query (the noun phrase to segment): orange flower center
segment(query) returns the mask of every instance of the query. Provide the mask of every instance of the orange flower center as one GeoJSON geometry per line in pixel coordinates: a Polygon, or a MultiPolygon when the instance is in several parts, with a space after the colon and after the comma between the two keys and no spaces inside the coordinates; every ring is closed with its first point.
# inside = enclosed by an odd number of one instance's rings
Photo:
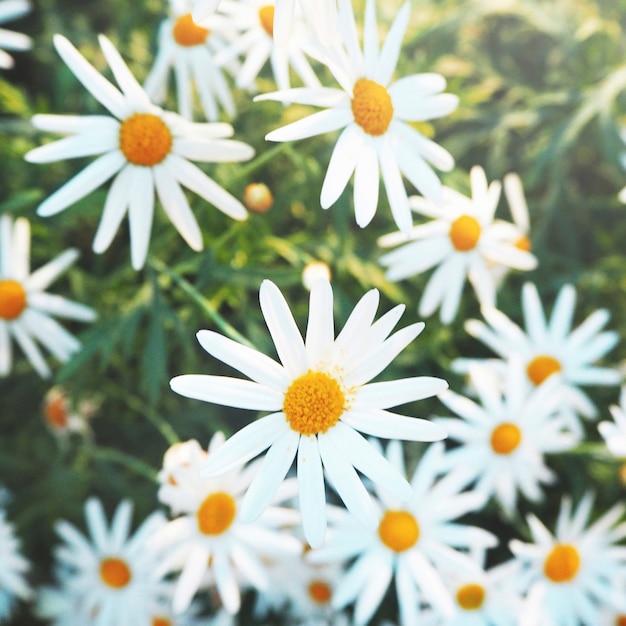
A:
{"type": "Polygon", "coordinates": [[[469,215],[462,215],[453,221],[450,227],[449,234],[450,239],[453,246],[457,251],[464,252],[472,250],[477,244],[481,235],[482,229],[478,221],[473,217],[469,215]]]}
{"type": "Polygon", "coordinates": [[[527,373],[528,377],[535,385],[539,385],[543,382],[550,376],[555,373],[560,372],[562,368],[559,361],[553,357],[548,355],[539,355],[530,361],[527,366],[527,373]]]}
{"type": "Polygon", "coordinates": [[[223,492],[215,492],[206,497],[200,506],[196,514],[198,526],[199,530],[204,534],[209,535],[218,535],[223,533],[230,527],[234,520],[236,513],[236,502],[230,494],[223,492]]]}
{"type": "Polygon", "coordinates": [[[26,292],[20,283],[11,279],[0,280],[0,319],[4,319],[10,321],[19,317],[27,306],[27,299],[26,292]]]}
{"type": "Polygon", "coordinates": [[[556,583],[568,582],[574,579],[580,568],[580,556],[576,548],[569,544],[556,544],[547,557],[544,563],[544,572],[547,578],[556,583]]]}
{"type": "Polygon", "coordinates": [[[626,615],[620,615],[616,618],[615,625],[616,626],[626,626],[626,615]]]}
{"type": "Polygon", "coordinates": [[[351,107],[355,122],[367,133],[374,136],[383,135],[387,130],[393,117],[394,110],[391,97],[385,87],[374,81],[364,78],[359,78],[353,86],[353,97],[351,103],[351,107]]]}
{"type": "Polygon", "coordinates": [[[482,607],[486,595],[484,587],[478,584],[471,583],[463,586],[457,590],[456,597],[457,602],[460,607],[466,610],[476,610],[482,607]]]}
{"type": "Polygon", "coordinates": [[[336,380],[324,372],[309,371],[293,381],[285,393],[283,405],[283,412],[292,429],[304,435],[313,435],[326,431],[337,423],[344,411],[346,400],[344,394],[336,380]]]}
{"type": "Polygon", "coordinates": [[[515,241],[514,246],[523,251],[531,252],[532,248],[531,241],[527,236],[522,236],[515,241]]]}
{"type": "Polygon", "coordinates": [[[309,583],[308,589],[309,595],[314,602],[320,604],[326,604],[330,602],[332,595],[332,589],[325,581],[319,580],[314,580],[309,583]]]}
{"type": "Polygon", "coordinates": [[[378,533],[381,540],[387,547],[396,552],[402,552],[414,546],[418,540],[420,535],[420,531],[419,526],[414,516],[409,512],[402,510],[387,510],[384,515],[378,527],[378,533]]]}
{"type": "Polygon", "coordinates": [[[275,8],[273,5],[265,5],[260,7],[258,13],[260,22],[262,26],[266,32],[270,37],[273,37],[274,18],[274,14],[275,8]]]}
{"type": "Polygon", "coordinates": [[[493,450],[496,454],[507,455],[511,453],[519,446],[522,436],[521,430],[515,424],[509,423],[501,423],[492,431],[490,444],[493,450]]]}
{"type": "Polygon", "coordinates": [[[125,561],[119,558],[113,557],[102,559],[100,566],[100,576],[104,583],[113,588],[120,589],[128,585],[131,579],[131,572],[129,567],[125,561]]]}
{"type": "Polygon", "coordinates": [[[44,408],[44,416],[48,424],[55,429],[66,429],[68,421],[67,400],[62,394],[58,394],[47,402],[44,408]]]}
{"type": "Polygon", "coordinates": [[[160,117],[152,114],[144,114],[136,113],[122,122],[119,133],[120,149],[130,163],[143,166],[153,166],[163,161],[171,150],[173,139],[170,129],[160,117]]]}
{"type": "Polygon", "coordinates": [[[204,44],[210,33],[210,30],[197,24],[193,19],[191,13],[186,13],[177,18],[173,27],[172,34],[174,39],[180,46],[189,47],[204,44]]]}
{"type": "Polygon", "coordinates": [[[171,620],[165,617],[154,617],[152,620],[152,625],[150,626],[173,626],[173,624],[171,620]]]}

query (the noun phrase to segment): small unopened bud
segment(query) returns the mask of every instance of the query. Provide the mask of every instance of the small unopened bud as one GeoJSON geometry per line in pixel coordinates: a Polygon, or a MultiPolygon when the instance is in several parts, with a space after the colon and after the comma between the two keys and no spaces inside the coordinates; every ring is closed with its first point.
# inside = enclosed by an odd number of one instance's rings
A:
{"type": "Polygon", "coordinates": [[[263,183],[249,183],[244,192],[244,203],[250,211],[261,214],[267,212],[273,204],[273,196],[269,188],[263,183]]]}
{"type": "Polygon", "coordinates": [[[319,279],[331,280],[331,271],[329,267],[325,262],[319,261],[308,262],[303,271],[302,282],[306,289],[310,291],[314,283],[319,279]]]}

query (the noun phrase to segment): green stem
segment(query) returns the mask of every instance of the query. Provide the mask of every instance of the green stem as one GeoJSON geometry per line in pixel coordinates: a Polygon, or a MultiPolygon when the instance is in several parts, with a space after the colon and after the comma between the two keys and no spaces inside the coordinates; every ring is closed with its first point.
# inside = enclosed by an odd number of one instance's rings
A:
{"type": "Polygon", "coordinates": [[[229,184],[234,181],[238,181],[245,178],[281,153],[288,150],[290,144],[286,142],[283,142],[265,151],[247,164],[238,168],[236,174],[229,179],[229,184]]]}
{"type": "Polygon", "coordinates": [[[139,475],[150,480],[152,482],[156,482],[157,471],[146,463],[117,449],[104,447],[95,447],[90,450],[92,456],[104,461],[111,462],[121,465],[139,475]]]}
{"type": "Polygon", "coordinates": [[[147,263],[156,270],[166,275],[174,281],[183,291],[187,295],[210,317],[220,330],[230,338],[239,343],[251,348],[256,348],[253,344],[224,319],[216,308],[210,301],[200,294],[194,286],[176,271],[158,259],[151,257],[147,263]]]}

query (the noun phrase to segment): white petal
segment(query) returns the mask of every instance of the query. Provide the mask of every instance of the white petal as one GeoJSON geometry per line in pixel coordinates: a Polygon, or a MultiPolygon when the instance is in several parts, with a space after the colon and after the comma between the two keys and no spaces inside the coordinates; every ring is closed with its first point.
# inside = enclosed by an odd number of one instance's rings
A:
{"type": "Polygon", "coordinates": [[[335,203],[347,185],[355,169],[364,141],[363,134],[354,124],[350,124],[341,133],[332,152],[322,187],[320,198],[321,207],[326,209],[335,203]]]}
{"type": "Polygon", "coordinates": [[[366,0],[363,33],[363,50],[364,62],[366,74],[373,73],[378,61],[378,27],[376,19],[376,6],[374,0],[366,0]]]}
{"type": "Polygon", "coordinates": [[[365,141],[362,146],[360,154],[355,167],[354,190],[354,207],[357,224],[362,228],[368,225],[371,221],[377,209],[379,196],[379,183],[380,177],[379,170],[378,155],[376,149],[372,143],[365,141]]]}
{"type": "Polygon", "coordinates": [[[39,292],[28,294],[28,302],[30,306],[55,316],[87,322],[92,321],[96,318],[96,314],[94,310],[85,305],[70,301],[60,296],[39,292]]]}
{"type": "Polygon", "coordinates": [[[10,329],[16,341],[33,367],[42,378],[50,378],[51,372],[40,350],[32,339],[25,331],[22,325],[18,323],[14,323],[10,329]]]}
{"type": "Polygon", "coordinates": [[[148,250],[154,212],[154,199],[155,193],[152,169],[147,167],[132,166],[132,176],[130,180],[130,186],[127,190],[129,197],[129,217],[131,252],[131,260],[134,270],[140,270],[144,265],[148,250]]]}
{"type": "Polygon", "coordinates": [[[177,581],[173,596],[172,605],[174,612],[179,613],[186,611],[190,604],[193,597],[200,586],[202,579],[208,568],[208,562],[210,554],[204,546],[200,545],[197,548],[188,552],[184,567],[177,581]]]}
{"type": "Polygon", "coordinates": [[[343,90],[325,87],[300,87],[257,95],[254,99],[255,102],[266,101],[274,101],[283,102],[328,108],[332,108],[341,104],[347,101],[347,95],[343,90]]]}
{"type": "Polygon", "coordinates": [[[326,531],[326,516],[325,512],[326,504],[324,479],[321,458],[318,446],[317,437],[304,435],[300,437],[297,467],[299,498],[299,505],[305,537],[312,548],[319,548],[323,543],[326,531]]]}
{"type": "Polygon", "coordinates": [[[318,280],[311,289],[305,346],[309,362],[314,366],[330,353],[334,340],[333,294],[330,282],[326,280],[318,280]]]}
{"type": "Polygon", "coordinates": [[[407,27],[411,8],[410,2],[405,2],[397,13],[391,26],[387,33],[380,55],[377,61],[374,76],[375,81],[385,86],[388,85],[392,77],[396,67],[402,45],[402,41],[407,27]]]}
{"type": "Polygon", "coordinates": [[[302,119],[275,130],[266,135],[266,140],[280,142],[298,140],[337,130],[346,126],[353,121],[353,116],[349,108],[332,108],[312,114],[302,119]]]}
{"type": "Polygon", "coordinates": [[[232,162],[248,160],[253,157],[255,153],[253,148],[245,143],[237,141],[224,139],[215,139],[209,142],[204,139],[199,140],[190,136],[189,138],[179,138],[175,139],[173,147],[173,152],[184,158],[198,162],[232,162]]]}
{"type": "Polygon", "coordinates": [[[392,98],[395,107],[397,102],[404,101],[413,101],[442,92],[446,86],[446,80],[441,74],[435,73],[419,73],[400,78],[388,87],[388,91],[392,98]]]}
{"type": "Polygon", "coordinates": [[[441,182],[432,169],[420,155],[411,150],[406,146],[402,144],[398,145],[397,159],[400,169],[404,175],[416,188],[424,197],[438,204],[443,204],[443,192],[441,182]]]}
{"type": "Polygon", "coordinates": [[[381,171],[387,196],[395,222],[399,229],[408,234],[413,224],[411,211],[409,204],[407,195],[398,164],[396,160],[391,141],[384,141],[383,144],[380,158],[381,162],[381,171]]]}
{"type": "Polygon", "coordinates": [[[369,409],[386,409],[437,395],[448,388],[448,383],[443,379],[425,376],[366,384],[357,391],[357,402],[359,407],[363,406],[369,409]]]}
{"type": "Polygon", "coordinates": [[[25,285],[29,291],[37,291],[44,290],[58,278],[69,267],[75,262],[79,255],[77,249],[68,249],[34,272],[25,280],[25,285]]]}
{"type": "Polygon", "coordinates": [[[113,128],[98,129],[58,140],[33,149],[24,155],[24,159],[31,163],[45,163],[68,159],[97,155],[117,149],[119,142],[119,137],[116,131],[119,125],[113,118],[109,118],[113,123],[113,128]]]}
{"type": "Polygon", "coordinates": [[[547,337],[547,327],[543,309],[537,288],[533,283],[525,283],[522,290],[522,304],[526,329],[528,334],[534,343],[539,346],[545,344],[547,337]]]}
{"type": "Polygon", "coordinates": [[[99,254],[105,251],[111,243],[126,213],[130,199],[130,197],[127,191],[131,183],[133,172],[133,168],[128,165],[117,174],[112,183],[106,198],[101,217],[94,239],[92,246],[94,251],[99,254]]]}

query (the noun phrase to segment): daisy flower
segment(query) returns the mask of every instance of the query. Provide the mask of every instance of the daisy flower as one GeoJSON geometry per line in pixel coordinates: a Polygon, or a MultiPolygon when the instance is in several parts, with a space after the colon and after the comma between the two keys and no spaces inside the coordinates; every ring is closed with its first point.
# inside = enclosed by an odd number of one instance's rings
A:
{"type": "Polygon", "coordinates": [[[86,322],[94,321],[96,314],[91,308],[45,291],[49,285],[61,275],[78,257],[78,250],[68,249],[34,272],[30,273],[30,224],[25,218],[18,218],[14,224],[8,215],[1,215],[0,220],[0,376],[6,376],[12,368],[12,354],[11,339],[15,340],[39,375],[46,379],[52,374],[42,354],[37,342],[51,352],[59,361],[64,362],[80,349],[80,342],[60,325],[54,318],[59,317],[86,322]]]}
{"type": "MultiPolygon", "coordinates": [[[[506,366],[504,362],[515,355],[524,362],[527,386],[538,386],[552,374],[559,373],[563,412],[570,428],[578,436],[582,436],[582,428],[578,418],[579,414],[588,419],[597,417],[597,409],[580,387],[584,385],[619,385],[622,379],[620,372],[615,369],[597,366],[595,362],[601,358],[617,344],[619,337],[615,331],[601,331],[609,319],[609,312],[605,309],[596,310],[572,331],[576,300],[576,289],[571,285],[564,285],[557,295],[550,320],[546,319],[536,286],[528,282],[522,288],[522,308],[525,325],[525,332],[503,313],[493,308],[483,307],[483,314],[487,323],[476,320],[469,320],[464,324],[467,332],[481,341],[494,351],[501,359],[486,360],[484,364],[503,373],[506,366]]],[[[452,367],[457,371],[465,371],[472,360],[457,360],[452,367]]]]}
{"type": "Polygon", "coordinates": [[[208,476],[223,473],[269,449],[261,467],[242,501],[241,520],[254,520],[265,508],[296,458],[300,508],[306,540],[315,548],[323,542],[326,526],[324,476],[322,467],[344,503],[363,523],[375,528],[378,524],[378,515],[355,469],[384,486],[403,501],[412,497],[412,489],[405,479],[358,431],[380,437],[432,442],[445,437],[444,429],[426,420],[389,413],[387,408],[435,395],[448,386],[443,379],[420,377],[368,384],[423,330],[424,323],[413,324],[389,336],[405,308],[401,304],[373,323],[380,295],[374,288],[360,300],[337,338],[334,334],[332,287],[327,280],[318,280],[312,285],[306,339],[302,338],[285,299],[274,283],[266,279],[260,287],[260,305],[281,363],[211,331],[198,332],[198,340],[206,351],[249,377],[251,381],[221,376],[185,375],[171,379],[172,390],[185,396],[227,406],[272,412],[240,430],[208,458],[204,470],[208,476]]]}
{"type": "Polygon", "coordinates": [[[626,608],[626,597],[622,586],[626,572],[626,547],[615,545],[626,537],[626,523],[616,524],[623,515],[625,506],[621,504],[615,506],[587,527],[593,504],[593,496],[587,492],[573,513],[570,498],[563,498],[554,536],[538,518],[531,514],[527,518],[533,542],[525,543],[518,540],[511,541],[510,547],[516,558],[524,567],[523,579],[527,588],[526,604],[519,623],[525,626],[561,626],[565,624],[580,624],[586,626],[595,626],[603,622],[598,619],[601,611],[611,609],[624,612],[626,608]]]}
{"type": "Polygon", "coordinates": [[[236,76],[236,84],[238,88],[253,89],[256,77],[269,59],[274,79],[279,89],[289,89],[290,85],[289,73],[291,68],[307,87],[319,87],[320,83],[304,53],[308,36],[304,23],[300,20],[294,20],[292,31],[287,36],[283,45],[278,45],[274,38],[274,24],[275,4],[270,0],[222,0],[219,12],[226,17],[239,34],[215,56],[215,63],[222,65],[235,59],[240,55],[246,56],[236,76]]]}
{"type": "Polygon", "coordinates": [[[132,265],[136,269],[143,267],[148,249],[154,209],[154,196],[156,192],[169,218],[192,249],[199,251],[202,247],[202,234],[180,185],[185,186],[234,219],[243,220],[248,215],[241,203],[218,185],[189,160],[212,162],[238,161],[249,159],[253,154],[252,148],[244,143],[225,139],[234,131],[229,124],[194,124],[175,114],[166,112],[153,105],[110,41],[101,35],[99,39],[103,53],[120,87],[121,92],[91,66],[68,40],[55,34],[54,44],[59,54],[80,82],[114,116],[35,115],[32,122],[40,130],[72,135],[29,151],[24,157],[28,162],[41,163],[100,154],[98,158],[49,197],[38,208],[38,215],[53,216],[90,193],[110,178],[115,177],[106,199],[101,220],[93,244],[94,252],[101,253],[109,247],[127,210],[129,217],[132,265]]]}
{"type": "MultiPolygon", "coordinates": [[[[2,28],[0,28],[0,68],[5,69],[11,69],[14,65],[14,60],[4,49],[20,51],[31,49],[32,41],[27,35],[2,28]]],[[[30,12],[31,8],[31,4],[26,0],[0,0],[0,24],[9,21],[20,18],[30,12]]]]}
{"type": "MultiPolygon", "coordinates": [[[[131,536],[132,503],[126,499],[118,505],[109,528],[101,501],[91,497],[85,504],[85,515],[90,536],[86,537],[74,526],[66,521],[59,522],[55,528],[65,543],[55,551],[63,595],[75,600],[74,614],[82,617],[83,623],[95,626],[134,626],[146,622],[156,600],[166,592],[167,585],[160,578],[156,569],[163,555],[147,546],[147,540],[166,522],[160,513],[151,514],[131,536]]],[[[40,606],[40,613],[47,609],[51,613],[43,617],[55,618],[55,610],[63,609],[63,605],[49,602],[40,606]]]]}
{"type": "Polygon", "coordinates": [[[193,118],[192,90],[195,85],[205,117],[210,121],[217,121],[219,116],[218,103],[230,117],[235,116],[235,105],[229,87],[222,70],[214,61],[214,56],[225,44],[215,22],[196,23],[191,16],[191,3],[187,0],[170,0],[171,16],[162,22],[159,32],[159,46],[153,67],[145,82],[146,94],[156,102],[162,102],[165,97],[170,67],[174,69],[179,113],[188,120],[193,118]]]}
{"type": "Polygon", "coordinates": [[[350,0],[341,0],[339,4],[339,28],[344,48],[337,47],[325,57],[325,61],[341,88],[316,87],[282,91],[258,96],[255,100],[272,100],[324,107],[321,111],[269,133],[265,139],[272,141],[293,141],[344,128],[333,150],[321,191],[320,204],[325,210],[336,202],[354,173],[354,203],[356,222],[364,228],[374,216],[378,203],[379,179],[381,174],[395,222],[402,231],[408,233],[412,225],[410,208],[402,174],[424,195],[438,202],[442,201],[441,183],[427,162],[445,171],[451,170],[454,162],[450,154],[410,126],[410,122],[434,119],[448,114],[456,108],[459,99],[454,95],[441,93],[445,87],[445,80],[441,75],[432,73],[416,74],[391,82],[400,53],[402,39],[409,20],[410,2],[405,3],[398,13],[379,53],[375,1],[366,1],[363,52],[359,45],[356,25],[350,0]]]}
{"type": "Polygon", "coordinates": [[[414,196],[410,198],[411,209],[436,219],[414,227],[408,235],[402,232],[391,233],[380,238],[378,244],[385,247],[401,244],[399,248],[382,256],[379,262],[387,268],[386,277],[392,281],[398,281],[435,268],[421,298],[419,312],[421,316],[430,316],[440,306],[440,318],[443,324],[450,324],[456,316],[466,278],[471,284],[481,305],[494,306],[496,297],[496,282],[491,271],[493,267],[501,266],[531,271],[537,265],[536,258],[529,252],[516,247],[513,241],[518,235],[516,226],[494,218],[502,187],[499,181],[488,183],[484,170],[476,165],[470,172],[471,194],[469,198],[450,188],[444,186],[444,202],[440,207],[428,199],[414,196]]]}
{"type": "Polygon", "coordinates": [[[448,390],[438,396],[442,403],[461,418],[441,418],[437,420],[446,430],[450,438],[460,443],[445,455],[450,468],[464,468],[468,482],[476,482],[474,489],[488,497],[494,496],[509,517],[514,515],[519,490],[529,500],[536,502],[543,498],[541,485],[554,482],[557,475],[544,464],[544,455],[571,449],[578,441],[569,431],[565,422],[557,413],[561,401],[556,377],[551,378],[527,393],[523,364],[516,358],[508,363],[504,392],[500,391],[495,374],[483,366],[475,365],[470,370],[471,385],[478,395],[479,403],[448,390]]]}
{"type": "Polygon", "coordinates": [[[55,435],[62,438],[67,438],[72,433],[76,433],[84,437],[90,436],[91,432],[89,421],[100,406],[100,402],[92,399],[75,402],[70,396],[67,391],[60,386],[54,386],[45,394],[42,409],[43,418],[48,429],[55,435]]]}
{"type": "Polygon", "coordinates": [[[598,424],[598,429],[605,442],[610,453],[617,458],[626,459],[626,386],[621,389],[619,406],[615,405],[610,407],[610,411],[614,421],[603,421],[598,424]]]}
{"type": "MultiPolygon", "coordinates": [[[[381,514],[378,526],[373,529],[364,527],[359,521],[346,513],[343,521],[334,527],[324,547],[310,553],[309,558],[314,562],[330,562],[356,558],[333,595],[332,604],[339,609],[355,601],[354,620],[356,626],[362,626],[370,621],[394,578],[399,607],[400,623],[404,626],[417,625],[420,602],[427,602],[444,615],[454,614],[454,604],[450,591],[443,582],[442,568],[471,571],[476,568],[469,556],[460,551],[467,549],[483,550],[496,544],[497,538],[486,530],[452,521],[465,514],[481,509],[487,500],[482,494],[475,492],[459,493],[466,483],[464,472],[452,472],[438,479],[443,470],[443,444],[437,443],[431,446],[421,459],[411,479],[414,495],[409,501],[403,502],[385,490],[377,487],[376,505],[381,514]]],[[[393,440],[387,446],[387,457],[400,473],[404,473],[403,451],[399,441],[393,440]]]]}
{"type": "MultiPolygon", "coordinates": [[[[241,497],[256,473],[256,465],[246,468],[240,465],[218,478],[205,478],[200,475],[198,462],[190,456],[190,463],[180,465],[172,470],[173,481],[163,485],[159,493],[162,499],[173,504],[173,509],[182,514],[167,523],[153,539],[152,545],[168,552],[160,564],[159,570],[162,574],[181,569],[173,595],[173,608],[176,613],[187,609],[193,597],[209,575],[210,581],[215,587],[225,609],[232,614],[238,613],[241,603],[240,586],[243,582],[261,590],[268,588],[269,580],[264,561],[270,558],[278,559],[302,552],[302,543],[295,538],[277,530],[294,524],[298,517],[294,510],[272,506],[255,524],[245,524],[240,519],[241,497]]],[[[212,440],[208,455],[209,460],[223,447],[223,433],[217,433],[212,440]]]]}
{"type": "Polygon", "coordinates": [[[24,576],[30,568],[30,562],[20,553],[20,541],[16,538],[13,525],[7,521],[5,511],[0,508],[0,622],[8,619],[12,611],[16,598],[26,600],[31,597],[32,592],[24,576]]]}

